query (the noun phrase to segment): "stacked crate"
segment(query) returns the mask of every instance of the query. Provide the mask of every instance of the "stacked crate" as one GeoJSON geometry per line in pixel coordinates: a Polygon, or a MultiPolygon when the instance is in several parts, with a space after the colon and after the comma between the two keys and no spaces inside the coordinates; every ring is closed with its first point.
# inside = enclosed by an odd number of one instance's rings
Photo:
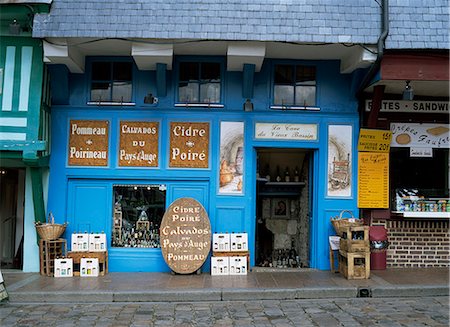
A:
{"type": "Polygon", "coordinates": [[[54,263],[55,259],[66,256],[67,250],[67,245],[65,239],[48,240],[41,239],[39,242],[40,264],[40,275],[52,276],[54,275],[55,269],[54,263]]]}
{"type": "Polygon", "coordinates": [[[348,279],[366,279],[370,277],[370,254],[369,231],[369,226],[348,226],[339,228],[339,233],[341,237],[340,241],[339,256],[339,271],[348,279]]]}
{"type": "Polygon", "coordinates": [[[213,236],[213,255],[211,259],[211,273],[213,276],[220,275],[246,275],[249,267],[248,237],[247,233],[234,233],[230,234],[226,233],[215,233],[213,236]]]}

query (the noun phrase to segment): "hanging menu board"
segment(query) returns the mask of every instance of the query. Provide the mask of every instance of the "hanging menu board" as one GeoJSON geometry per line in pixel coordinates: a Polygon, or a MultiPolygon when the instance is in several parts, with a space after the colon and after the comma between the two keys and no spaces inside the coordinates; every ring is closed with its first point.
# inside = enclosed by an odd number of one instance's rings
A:
{"type": "Polygon", "coordinates": [[[209,123],[185,122],[170,122],[170,152],[169,167],[184,168],[208,168],[209,162],[209,123]]]}
{"type": "Polygon", "coordinates": [[[358,208],[389,208],[389,153],[359,152],[358,155],[358,208]]]}
{"type": "Polygon", "coordinates": [[[158,167],[158,150],[159,128],[159,122],[154,122],[120,121],[120,145],[118,158],[119,160],[119,166],[132,167],[158,167]]]}
{"type": "Polygon", "coordinates": [[[389,152],[392,135],[392,132],[387,130],[362,129],[361,129],[360,130],[358,145],[358,151],[383,152],[389,152]]]}
{"type": "Polygon", "coordinates": [[[108,159],[109,121],[105,120],[70,120],[70,122],[68,156],[68,166],[108,166],[108,159]]]}

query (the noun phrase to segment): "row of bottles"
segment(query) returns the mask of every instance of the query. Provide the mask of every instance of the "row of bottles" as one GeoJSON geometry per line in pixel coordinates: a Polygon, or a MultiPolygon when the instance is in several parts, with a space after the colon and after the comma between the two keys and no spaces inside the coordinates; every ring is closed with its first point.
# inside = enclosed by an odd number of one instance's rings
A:
{"type": "Polygon", "coordinates": [[[159,227],[155,225],[151,224],[149,228],[150,229],[142,228],[137,229],[133,228],[130,230],[122,228],[121,233],[117,231],[113,233],[112,242],[113,247],[121,247],[156,248],[160,248],[160,242],[159,227]]]}
{"type": "Polygon", "coordinates": [[[268,164],[267,164],[264,171],[263,175],[262,175],[268,182],[272,181],[281,182],[299,182],[300,180],[299,172],[298,167],[295,167],[293,176],[292,177],[290,173],[290,169],[287,165],[283,173],[281,171],[279,166],[276,167],[276,173],[273,179],[270,174],[270,168],[268,164]]]}

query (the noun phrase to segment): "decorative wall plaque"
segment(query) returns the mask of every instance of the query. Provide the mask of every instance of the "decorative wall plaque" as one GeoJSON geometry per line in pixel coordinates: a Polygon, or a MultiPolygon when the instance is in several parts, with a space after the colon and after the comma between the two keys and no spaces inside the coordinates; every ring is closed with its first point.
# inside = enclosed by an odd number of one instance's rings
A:
{"type": "Polygon", "coordinates": [[[197,271],[204,263],[209,253],[211,244],[211,227],[209,218],[203,206],[196,200],[192,198],[181,198],[174,201],[166,211],[163,217],[160,228],[160,241],[162,252],[164,259],[170,268],[175,272],[181,274],[188,274],[197,271]]]}
{"type": "Polygon", "coordinates": [[[68,156],[68,166],[108,166],[108,152],[109,130],[109,121],[105,120],[70,120],[70,122],[68,156]]]}
{"type": "Polygon", "coordinates": [[[178,168],[208,168],[209,162],[209,123],[183,122],[170,122],[170,150],[169,167],[178,168]]]}
{"type": "Polygon", "coordinates": [[[138,167],[158,167],[158,150],[159,128],[159,122],[154,122],[120,121],[120,145],[118,157],[119,161],[119,166],[138,167]]]}

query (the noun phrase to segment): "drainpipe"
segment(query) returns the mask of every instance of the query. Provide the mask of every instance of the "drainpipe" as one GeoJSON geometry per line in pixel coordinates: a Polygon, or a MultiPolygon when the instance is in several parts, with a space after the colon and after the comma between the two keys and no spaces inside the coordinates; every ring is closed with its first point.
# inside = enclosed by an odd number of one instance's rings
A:
{"type": "Polygon", "coordinates": [[[378,71],[379,69],[384,52],[384,47],[385,41],[388,35],[389,29],[389,0],[382,0],[381,8],[382,12],[381,14],[382,24],[382,30],[377,42],[377,56],[376,60],[367,73],[364,78],[356,94],[357,98],[360,99],[362,98],[362,94],[364,90],[369,84],[378,71]]]}

